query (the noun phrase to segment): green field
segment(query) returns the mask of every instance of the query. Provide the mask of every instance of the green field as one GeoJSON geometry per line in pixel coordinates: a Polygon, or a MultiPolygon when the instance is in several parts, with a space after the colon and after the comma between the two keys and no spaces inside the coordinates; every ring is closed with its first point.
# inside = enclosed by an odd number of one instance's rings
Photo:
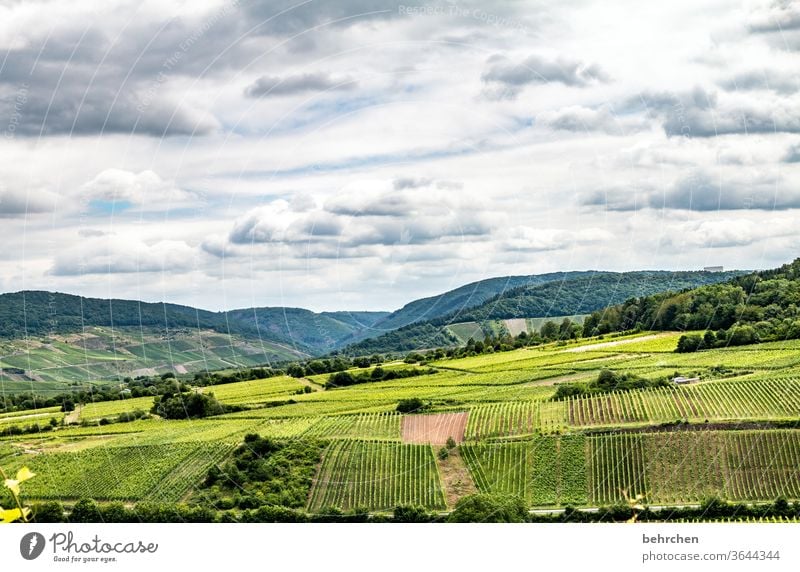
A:
{"type": "MultiPolygon", "coordinates": [[[[800,416],[800,341],[775,343],[681,354],[672,352],[681,334],[640,334],[557,344],[430,362],[436,374],[324,390],[327,374],[300,379],[285,376],[198,388],[243,410],[198,420],[174,421],[152,418],[125,423],[114,422],[120,413],[151,410],[153,398],[143,397],[80,405],[72,426],[0,438],[0,463],[9,470],[27,464],[38,474],[24,490],[29,499],[124,501],[193,502],[209,468],[223,462],[249,432],[279,440],[321,440],[325,448],[306,502],[306,511],[351,510],[389,511],[398,504],[414,504],[433,510],[448,510],[458,498],[432,445],[409,443],[403,415],[394,412],[400,399],[418,398],[428,405],[427,414],[466,412],[466,424],[459,449],[464,469],[458,477],[480,491],[519,495],[530,507],[605,506],[639,495],[655,505],[695,504],[710,496],[746,502],[770,501],[780,496],[800,500],[800,430],[790,427],[800,416]],[[650,379],[670,378],[677,373],[701,377],[698,383],[552,400],[559,383],[589,383],[605,368],[650,379]]],[[[58,408],[13,412],[0,416],[0,428],[62,421],[58,408]]],[[[397,361],[384,369],[415,367],[397,361]]]]}
{"type": "Polygon", "coordinates": [[[62,391],[74,383],[85,384],[128,376],[205,371],[257,366],[275,361],[292,360],[305,357],[303,353],[276,343],[223,334],[208,330],[179,329],[168,333],[152,328],[124,327],[113,328],[93,326],[78,334],[0,341],[0,379],[3,391],[62,391]]]}
{"type": "Polygon", "coordinates": [[[441,509],[445,507],[441,483],[432,449],[425,445],[407,445],[396,443],[379,443],[367,441],[345,440],[332,443],[324,454],[324,459],[314,483],[309,501],[309,509],[313,511],[333,507],[348,509],[360,507],[375,510],[388,510],[398,505],[405,504],[423,506],[430,509],[441,509]]]}

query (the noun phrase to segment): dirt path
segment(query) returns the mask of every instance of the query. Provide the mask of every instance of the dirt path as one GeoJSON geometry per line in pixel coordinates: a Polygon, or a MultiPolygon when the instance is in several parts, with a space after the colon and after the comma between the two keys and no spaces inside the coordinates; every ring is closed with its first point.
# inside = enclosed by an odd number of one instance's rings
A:
{"type": "Polygon", "coordinates": [[[79,421],[80,414],[83,407],[81,404],[76,404],[75,409],[67,414],[64,418],[64,424],[66,425],[73,424],[77,424],[79,421]]]}
{"type": "Polygon", "coordinates": [[[440,459],[436,456],[444,487],[445,496],[448,508],[453,508],[459,499],[465,496],[479,493],[472,479],[468,469],[461,456],[460,452],[457,447],[451,451],[449,456],[445,460],[440,459]]]}

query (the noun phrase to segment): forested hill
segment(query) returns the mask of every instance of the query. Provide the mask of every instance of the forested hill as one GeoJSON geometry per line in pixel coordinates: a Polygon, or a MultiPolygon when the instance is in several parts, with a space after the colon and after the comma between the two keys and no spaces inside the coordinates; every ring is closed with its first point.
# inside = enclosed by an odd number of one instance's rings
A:
{"type": "Polygon", "coordinates": [[[705,272],[637,271],[624,273],[602,272],[583,273],[575,278],[515,288],[489,298],[478,306],[441,317],[401,328],[378,337],[350,345],[342,351],[352,355],[399,351],[453,345],[459,342],[446,328],[449,324],[463,322],[479,322],[504,319],[570,316],[589,313],[619,304],[628,299],[668,291],[674,292],[699,286],[729,281],[747,273],[743,271],[718,272],[705,272]]]}
{"type": "Polygon", "coordinates": [[[25,291],[0,295],[0,338],[13,339],[79,332],[90,326],[155,328],[164,330],[187,329],[208,329],[227,334],[235,334],[254,340],[263,340],[284,344],[309,354],[319,354],[329,351],[345,339],[350,340],[388,314],[384,312],[356,312],[318,313],[296,308],[254,308],[221,312],[214,312],[170,303],[151,303],[128,300],[89,298],[67,294],[42,291],[25,291]]]}
{"type": "Polygon", "coordinates": [[[410,302],[400,309],[390,314],[376,324],[377,329],[392,330],[417,322],[428,321],[447,316],[457,315],[459,311],[464,311],[482,304],[491,298],[514,289],[570,280],[595,275],[595,271],[575,271],[519,276],[512,276],[492,278],[470,283],[439,295],[420,299],[410,302]]]}
{"type": "Polygon", "coordinates": [[[725,283],[704,286],[676,293],[663,293],[630,299],[621,304],[593,313],[584,323],[585,334],[590,335],[638,328],[653,330],[709,330],[704,342],[704,346],[725,345],[738,345],[760,341],[792,339],[800,338],[800,258],[777,269],[752,273],[737,277],[725,283]]]}

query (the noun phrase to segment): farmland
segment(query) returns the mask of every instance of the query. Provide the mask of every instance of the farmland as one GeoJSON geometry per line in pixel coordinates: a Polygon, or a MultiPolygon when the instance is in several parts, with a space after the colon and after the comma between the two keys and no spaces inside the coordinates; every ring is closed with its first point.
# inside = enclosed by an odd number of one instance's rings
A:
{"type": "MultiPolygon", "coordinates": [[[[151,410],[152,396],[80,404],[67,425],[58,407],[14,412],[0,416],[0,427],[57,424],[42,431],[2,437],[0,448],[4,469],[27,465],[38,474],[25,491],[31,500],[57,500],[67,503],[89,497],[101,502],[199,502],[208,470],[225,462],[248,433],[283,442],[320,442],[320,460],[309,483],[304,510],[313,513],[341,510],[391,511],[396,505],[417,505],[433,511],[451,510],[461,491],[514,494],[530,507],[609,506],[639,495],[657,506],[696,503],[713,496],[733,501],[768,502],[778,497],[800,498],[800,407],[800,343],[793,341],[680,354],[673,352],[680,333],[647,333],[584,340],[427,362],[436,373],[325,389],[327,374],[298,378],[282,376],[196,388],[242,410],[202,419],[168,420],[152,417],[124,423],[115,421],[120,414],[151,410]],[[605,368],[654,380],[680,374],[700,378],[696,383],[552,399],[559,385],[589,383],[605,368]],[[419,398],[425,410],[409,414],[396,413],[398,401],[419,398]],[[451,436],[454,444],[448,462],[441,450],[451,436]]],[[[234,506],[258,506],[258,497],[230,495],[225,502],[234,506]]],[[[383,369],[408,369],[419,364],[383,363],[383,369]]],[[[372,373],[373,367],[353,369],[354,374],[372,373]]]]}

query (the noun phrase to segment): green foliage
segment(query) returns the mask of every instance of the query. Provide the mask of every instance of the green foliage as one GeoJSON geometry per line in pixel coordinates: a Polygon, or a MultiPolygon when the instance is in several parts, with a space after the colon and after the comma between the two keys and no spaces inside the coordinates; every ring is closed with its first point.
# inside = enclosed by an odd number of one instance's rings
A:
{"type": "Polygon", "coordinates": [[[23,522],[29,522],[31,511],[29,507],[23,506],[20,497],[20,487],[22,483],[34,477],[35,473],[23,466],[16,473],[13,479],[8,477],[4,470],[0,469],[0,475],[3,479],[3,486],[11,497],[14,507],[12,508],[5,508],[0,507],[0,523],[23,522]]]}
{"type": "Polygon", "coordinates": [[[431,522],[434,518],[432,514],[425,509],[424,507],[412,505],[402,505],[394,508],[392,521],[399,523],[422,523],[431,522]]]}
{"type": "Polygon", "coordinates": [[[633,297],[650,295],[668,290],[694,287],[706,284],[713,284],[739,276],[741,272],[719,273],[697,272],[648,272],[620,273],[598,272],[582,273],[561,273],[537,280],[530,279],[535,277],[522,277],[520,282],[506,280],[506,286],[483,299],[477,297],[465,300],[465,304],[442,314],[435,312],[426,315],[402,312],[408,317],[392,316],[386,319],[391,323],[404,324],[400,329],[349,346],[342,351],[351,354],[379,353],[417,350],[423,348],[458,346],[459,340],[447,329],[448,325],[458,322],[485,322],[493,320],[555,316],[572,316],[599,311],[583,328],[576,324],[544,323],[540,339],[547,340],[576,338],[581,330],[588,336],[624,329],[634,329],[638,323],[634,320],[624,328],[619,327],[616,318],[612,327],[603,309],[614,304],[619,304],[633,297]]]}
{"type": "Polygon", "coordinates": [[[247,434],[243,443],[234,452],[231,459],[219,466],[213,466],[209,469],[203,489],[197,494],[210,506],[215,506],[219,503],[228,503],[243,509],[253,509],[269,505],[297,508],[303,507],[309,494],[315,469],[320,460],[323,445],[317,440],[297,439],[283,441],[261,437],[255,434],[247,434]]]}
{"type": "Polygon", "coordinates": [[[342,387],[364,383],[383,381],[387,381],[395,379],[403,379],[425,375],[432,375],[437,373],[437,370],[430,368],[385,369],[379,366],[375,368],[369,373],[353,373],[349,371],[338,372],[331,375],[326,385],[327,388],[342,387]]]}
{"type": "Polygon", "coordinates": [[[574,384],[570,383],[558,384],[553,400],[562,400],[573,397],[587,396],[597,394],[620,392],[669,386],[669,382],[665,379],[645,379],[630,373],[620,373],[603,368],[598,375],[597,380],[586,384],[574,384]]]}
{"type": "Polygon", "coordinates": [[[528,514],[524,501],[520,498],[512,495],[494,494],[476,494],[461,498],[457,503],[455,509],[448,518],[448,522],[475,523],[517,523],[526,522],[528,514]]]}
{"type": "Polygon", "coordinates": [[[213,393],[203,393],[191,392],[174,395],[157,396],[154,400],[154,404],[150,412],[166,419],[195,419],[242,410],[235,406],[223,404],[216,400],[213,393]]]}
{"type": "Polygon", "coordinates": [[[422,399],[414,397],[415,398],[404,399],[400,400],[395,409],[400,413],[420,413],[426,410],[429,406],[422,399]]]}

